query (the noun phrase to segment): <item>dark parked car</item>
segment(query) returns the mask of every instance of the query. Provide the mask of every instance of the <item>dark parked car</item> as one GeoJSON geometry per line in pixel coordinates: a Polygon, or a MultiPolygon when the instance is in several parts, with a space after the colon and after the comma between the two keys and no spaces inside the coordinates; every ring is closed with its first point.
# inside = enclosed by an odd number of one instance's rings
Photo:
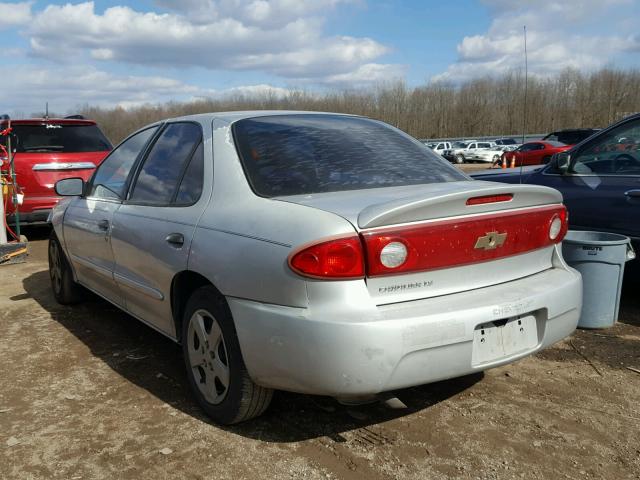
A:
{"type": "MultiPolygon", "coordinates": [[[[555,188],[562,192],[565,204],[569,211],[570,228],[584,230],[596,230],[623,234],[631,237],[637,251],[640,246],[640,114],[636,114],[610,126],[565,152],[555,155],[547,166],[525,167],[521,176],[519,170],[475,172],[470,175],[476,179],[513,183],[523,183],[543,185],[555,188]]],[[[634,260],[634,270],[638,272],[639,262],[634,260]]]]}
{"type": "Polygon", "coordinates": [[[554,141],[563,143],[567,145],[574,145],[579,143],[588,138],[599,131],[601,129],[587,128],[578,128],[576,129],[566,129],[552,132],[545,136],[542,140],[547,141],[554,141]]]}

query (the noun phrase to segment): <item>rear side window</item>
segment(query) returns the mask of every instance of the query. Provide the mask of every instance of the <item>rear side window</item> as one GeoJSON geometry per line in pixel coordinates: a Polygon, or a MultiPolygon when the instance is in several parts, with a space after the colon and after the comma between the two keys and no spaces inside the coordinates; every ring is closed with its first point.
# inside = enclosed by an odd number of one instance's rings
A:
{"type": "Polygon", "coordinates": [[[44,125],[20,125],[15,123],[12,127],[17,141],[12,145],[16,152],[21,153],[55,152],[64,153],[76,153],[100,151],[107,151],[112,149],[111,144],[96,125],[91,124],[77,125],[52,123],[44,125]]]}
{"type": "Polygon", "coordinates": [[[192,157],[179,187],[175,201],[175,205],[190,205],[196,202],[201,196],[203,186],[204,168],[204,153],[203,144],[201,141],[192,157]]]}
{"type": "Polygon", "coordinates": [[[176,190],[191,159],[196,149],[202,140],[202,131],[199,125],[192,123],[172,123],[165,128],[151,149],[141,168],[131,194],[128,200],[137,203],[164,205],[168,204],[173,200],[176,190]]]}
{"type": "Polygon", "coordinates": [[[268,116],[241,120],[233,124],[233,132],[238,152],[250,184],[258,195],[268,197],[446,182],[464,180],[468,178],[425,146],[384,123],[364,118],[333,115],[301,115],[268,116]]]}

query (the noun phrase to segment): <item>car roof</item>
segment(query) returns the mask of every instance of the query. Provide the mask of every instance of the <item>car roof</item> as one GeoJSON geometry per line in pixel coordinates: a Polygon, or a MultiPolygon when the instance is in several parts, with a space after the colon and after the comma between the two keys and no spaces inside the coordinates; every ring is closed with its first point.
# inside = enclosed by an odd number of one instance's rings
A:
{"type": "Polygon", "coordinates": [[[331,112],[309,111],[283,110],[255,110],[251,111],[237,111],[215,112],[191,115],[172,118],[162,121],[194,120],[204,122],[210,121],[214,119],[219,119],[231,123],[242,119],[268,116],[291,115],[333,115],[349,117],[357,117],[358,115],[347,114],[331,112]]]}

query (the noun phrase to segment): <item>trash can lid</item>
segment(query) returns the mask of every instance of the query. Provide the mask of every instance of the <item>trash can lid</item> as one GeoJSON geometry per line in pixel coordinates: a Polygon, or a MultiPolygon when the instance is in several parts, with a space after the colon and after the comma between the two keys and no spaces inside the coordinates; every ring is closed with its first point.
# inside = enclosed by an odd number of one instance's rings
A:
{"type": "Polygon", "coordinates": [[[630,238],[623,235],[605,232],[589,231],[583,231],[570,230],[567,233],[563,241],[570,244],[599,245],[620,245],[630,243],[630,238]]]}

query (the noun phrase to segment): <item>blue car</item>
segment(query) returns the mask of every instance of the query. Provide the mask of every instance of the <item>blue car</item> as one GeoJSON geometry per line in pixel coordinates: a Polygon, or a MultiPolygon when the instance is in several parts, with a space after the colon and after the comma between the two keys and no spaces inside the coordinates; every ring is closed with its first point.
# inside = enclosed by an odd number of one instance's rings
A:
{"type": "MultiPolygon", "coordinates": [[[[561,191],[569,213],[570,228],[580,230],[595,230],[622,234],[631,237],[635,250],[640,250],[640,113],[616,123],[583,141],[569,150],[555,155],[548,165],[500,170],[489,170],[472,173],[472,177],[478,180],[545,185],[561,191]]],[[[640,271],[639,260],[634,260],[633,271],[640,271]]]]}

